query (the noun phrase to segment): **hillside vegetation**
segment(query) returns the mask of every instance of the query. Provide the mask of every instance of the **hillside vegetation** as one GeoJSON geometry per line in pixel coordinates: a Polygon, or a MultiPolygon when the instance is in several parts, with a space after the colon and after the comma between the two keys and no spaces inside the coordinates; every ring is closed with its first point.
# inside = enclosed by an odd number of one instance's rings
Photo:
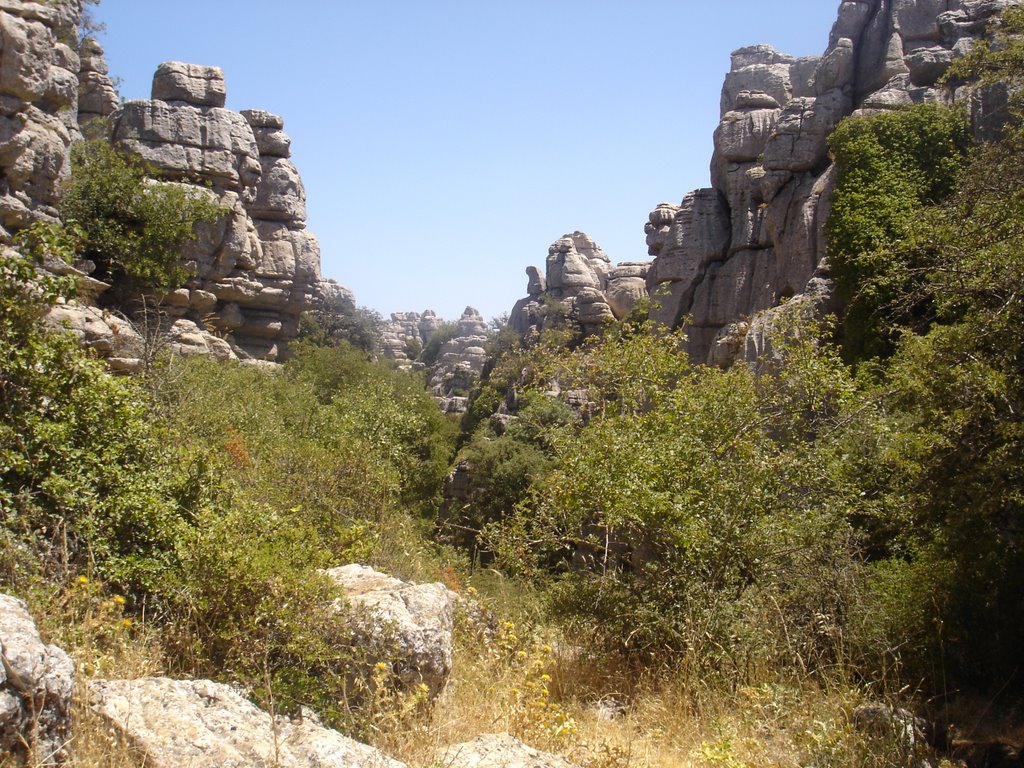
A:
{"type": "MultiPolygon", "coordinates": [[[[845,120],[830,139],[839,177],[828,233],[835,280],[848,310],[842,318],[817,319],[795,310],[777,330],[771,359],[726,370],[691,364],[681,352],[684,331],[655,326],[639,311],[598,337],[577,338],[570,327],[554,327],[529,345],[506,334],[461,426],[441,414],[416,375],[395,371],[343,340],[345,329],[310,326],[285,365],[272,368],[164,357],[138,378],[115,378],[70,336],[43,330],[45,308],[75,293],[70,280],[37,275],[34,261],[45,251],[68,257],[113,237],[109,271],[168,279],[165,245],[143,253],[139,271],[115,227],[40,226],[0,258],[0,587],[29,600],[49,640],[69,648],[85,676],[167,673],[240,682],[261,705],[286,713],[306,706],[347,733],[374,742],[418,766],[430,763],[429,746],[502,729],[589,766],[918,765],[904,743],[855,732],[849,712],[865,700],[899,703],[979,734],[1011,736],[1021,697],[1020,649],[1024,646],[1024,137],[1017,101],[1010,100],[1010,119],[1000,140],[975,146],[964,113],[930,105],[845,120]],[[369,563],[402,578],[443,581],[471,599],[485,619],[463,627],[454,679],[446,696],[431,708],[414,691],[366,672],[350,628],[322,606],[337,596],[320,569],[350,562],[369,563]],[[445,478],[454,464],[468,477],[466,493],[442,499],[445,478]]],[[[1009,12],[999,46],[980,45],[954,68],[950,79],[1017,83],[1024,72],[1024,12],[1009,12]]],[[[83,712],[78,765],[124,765],[83,712]]],[[[80,187],[74,209],[87,218],[91,192],[80,187]]]]}

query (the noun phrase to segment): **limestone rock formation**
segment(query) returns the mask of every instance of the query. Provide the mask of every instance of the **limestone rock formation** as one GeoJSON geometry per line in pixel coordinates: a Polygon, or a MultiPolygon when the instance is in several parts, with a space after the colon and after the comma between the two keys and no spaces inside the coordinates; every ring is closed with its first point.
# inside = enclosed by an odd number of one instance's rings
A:
{"type": "Polygon", "coordinates": [[[10,233],[29,225],[38,218],[55,218],[60,189],[69,172],[68,150],[73,140],[79,137],[78,114],[80,57],[74,46],[80,6],[75,3],[57,5],[15,0],[4,0],[0,5],[0,241],[10,243],[10,233]]]}
{"type": "Polygon", "coordinates": [[[385,648],[393,642],[398,655],[395,671],[405,683],[426,685],[429,697],[436,696],[444,686],[452,669],[452,636],[457,595],[442,584],[415,584],[404,582],[365,566],[352,564],[325,571],[327,575],[341,588],[348,603],[357,609],[356,616],[359,631],[364,635],[368,646],[385,648]]]}
{"type": "Polygon", "coordinates": [[[67,756],[66,747],[70,736],[71,714],[71,699],[74,686],[74,665],[68,656],[56,646],[44,644],[23,602],[7,595],[0,595],[0,757],[13,756],[15,764],[46,765],[62,764],[67,756]]]}
{"type": "Polygon", "coordinates": [[[487,359],[486,347],[490,339],[491,332],[479,311],[472,307],[466,308],[456,324],[454,336],[442,345],[432,369],[429,384],[432,395],[440,402],[443,411],[451,413],[461,413],[466,410],[469,393],[477,383],[487,359]]]}
{"type": "Polygon", "coordinates": [[[444,323],[433,310],[427,309],[423,313],[411,312],[396,312],[391,314],[390,319],[381,330],[381,349],[384,357],[396,361],[401,368],[412,368],[416,357],[415,350],[423,348],[444,323]],[[409,352],[414,352],[411,358],[409,352]]]}
{"type": "Polygon", "coordinates": [[[471,741],[448,747],[439,754],[436,762],[449,768],[574,768],[574,765],[558,755],[539,751],[525,744],[507,733],[493,735],[482,735],[471,741]]]}
{"type": "Polygon", "coordinates": [[[486,322],[475,308],[467,307],[455,323],[450,338],[446,338],[430,361],[419,360],[419,351],[424,349],[445,324],[433,311],[392,313],[390,321],[382,327],[380,344],[383,356],[394,361],[403,369],[422,369],[429,364],[428,383],[432,396],[437,400],[443,411],[450,413],[463,413],[467,407],[468,395],[478,381],[488,357],[486,349],[492,333],[486,322]]]}
{"type": "Polygon", "coordinates": [[[843,117],[916,103],[951,101],[955,96],[935,84],[956,56],[964,54],[992,16],[1017,0],[843,0],[825,52],[820,58],[793,58],[764,44],[736,50],[722,90],[721,119],[715,134],[710,187],[688,194],[679,206],[663,202],[650,214],[646,229],[649,254],[655,258],[648,276],[648,290],[660,306],[654,316],[670,325],[687,321],[690,351],[695,359],[722,365],[763,352],[766,328],[773,321],[757,321],[757,314],[799,294],[819,311],[832,311],[824,232],[836,178],[827,152],[827,137],[843,117]]]}
{"type": "Polygon", "coordinates": [[[645,283],[649,266],[647,262],[627,262],[614,267],[610,259],[588,234],[578,231],[565,235],[549,247],[543,276],[535,266],[528,267],[527,296],[517,302],[511,311],[509,322],[512,329],[524,335],[534,330],[541,330],[552,322],[548,314],[554,311],[562,312],[586,333],[596,333],[607,324],[628,314],[639,300],[646,295],[645,283]]]}
{"type": "Polygon", "coordinates": [[[80,44],[78,50],[80,65],[78,73],[78,106],[77,123],[84,134],[92,138],[101,135],[104,129],[103,122],[118,106],[118,97],[111,78],[101,45],[93,38],[87,37],[80,44]]]}
{"type": "Polygon", "coordinates": [[[206,680],[177,681],[164,678],[143,678],[134,680],[95,680],[89,683],[89,697],[92,708],[145,755],[145,764],[154,768],[316,768],[405,768],[403,764],[376,750],[308,720],[293,722],[265,713],[228,686],[206,680]]]}
{"type": "Polygon", "coordinates": [[[115,146],[152,164],[160,172],[160,183],[187,183],[194,194],[211,196],[227,213],[217,222],[205,228],[183,256],[195,275],[184,288],[165,298],[161,308],[183,339],[169,341],[185,352],[214,348],[235,357],[276,360],[297,332],[299,314],[316,305],[324,294],[336,295],[347,290],[320,280],[320,244],[306,229],[305,192],[298,172],[290,160],[290,143],[281,118],[255,109],[242,114],[226,109],[226,83],[221,69],[171,61],[160,65],[154,76],[152,98],[119,105],[100,44],[89,37],[78,43],[81,0],[54,3],[2,0],[0,7],[0,244],[10,244],[13,234],[40,219],[55,219],[62,186],[69,175],[69,147],[83,135],[106,136],[115,146]]]}
{"type": "Polygon", "coordinates": [[[195,324],[203,333],[208,325],[226,340],[237,357],[276,360],[297,333],[299,314],[314,307],[326,292],[346,291],[338,285],[325,285],[320,276],[320,251],[317,239],[306,230],[306,195],[300,176],[290,159],[290,139],[284,132],[284,119],[259,109],[236,113],[225,108],[226,86],[221,69],[169,61],[159,66],[153,80],[152,99],[126,102],[109,116],[109,139],[116,146],[147,161],[161,172],[164,183],[189,183],[195,194],[210,195],[226,212],[219,221],[206,226],[184,256],[194,275],[182,290],[164,300],[169,315],[195,324]]]}

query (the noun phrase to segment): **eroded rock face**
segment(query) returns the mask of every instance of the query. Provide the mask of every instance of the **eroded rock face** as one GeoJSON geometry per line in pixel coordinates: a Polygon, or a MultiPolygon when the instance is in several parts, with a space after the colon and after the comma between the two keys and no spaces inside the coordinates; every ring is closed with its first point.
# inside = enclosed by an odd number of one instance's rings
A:
{"type": "Polygon", "coordinates": [[[471,741],[448,747],[438,754],[437,763],[452,768],[576,768],[573,764],[559,756],[534,749],[508,734],[504,733],[495,735],[482,735],[471,741]]]}
{"type": "Polygon", "coordinates": [[[585,233],[577,231],[559,238],[549,247],[543,276],[535,266],[527,267],[527,296],[517,302],[511,311],[509,321],[511,328],[521,334],[542,330],[549,323],[549,311],[561,311],[586,334],[598,332],[609,323],[628,314],[639,300],[646,295],[645,285],[649,266],[647,262],[628,262],[615,266],[595,241],[585,233]]]}
{"type": "Polygon", "coordinates": [[[12,756],[16,765],[57,765],[66,762],[71,720],[71,701],[74,684],[74,665],[66,653],[55,646],[44,644],[23,602],[7,595],[0,595],[0,757],[12,756]]]}
{"type": "MultiPolygon", "coordinates": [[[[493,333],[477,309],[468,306],[456,322],[454,335],[441,346],[428,372],[428,383],[431,393],[446,413],[461,413],[466,410],[469,393],[476,385],[488,358],[486,348],[493,333]]],[[[431,309],[422,313],[410,312],[392,312],[389,322],[381,330],[381,347],[383,356],[395,361],[401,369],[424,369],[425,363],[418,359],[417,350],[424,348],[444,323],[431,309]]]]}
{"type": "MultiPolygon", "coordinates": [[[[696,360],[723,365],[765,350],[765,331],[775,320],[756,321],[757,315],[795,296],[803,296],[822,312],[831,303],[824,234],[836,178],[828,156],[827,138],[843,117],[919,103],[949,103],[955,96],[935,85],[954,59],[968,50],[993,15],[1017,0],[843,0],[825,52],[820,58],[793,58],[764,44],[736,50],[722,90],[721,121],[714,137],[715,150],[711,165],[712,187],[688,194],[679,206],[663,202],[650,215],[645,230],[653,263],[647,279],[652,298],[660,304],[653,315],[668,325],[688,319],[689,351],[696,360]]],[[[956,98],[971,103],[977,133],[982,136],[998,110],[998,100],[958,93],[956,98]]]]}
{"type": "Polygon", "coordinates": [[[228,686],[206,680],[177,681],[164,678],[143,678],[134,680],[95,680],[89,683],[89,698],[92,708],[145,754],[146,765],[155,768],[320,768],[405,768],[403,764],[370,747],[309,721],[294,722],[274,717],[261,710],[228,686]]]}
{"type": "Polygon", "coordinates": [[[0,6],[0,242],[9,243],[12,232],[28,226],[39,218],[55,218],[60,189],[69,172],[69,146],[78,136],[78,114],[80,57],[74,46],[81,6],[74,2],[57,6],[20,0],[5,0],[0,6]]]}
{"type": "Polygon", "coordinates": [[[462,413],[467,409],[469,392],[476,386],[488,357],[486,349],[491,337],[491,332],[479,311],[472,307],[467,307],[456,323],[455,335],[442,345],[430,376],[429,385],[432,393],[446,413],[462,413]]]}
{"type": "Polygon", "coordinates": [[[109,138],[114,145],[149,162],[161,171],[164,183],[189,184],[194,194],[207,195],[226,212],[218,221],[202,227],[196,240],[187,247],[184,257],[194,275],[182,290],[164,301],[170,316],[216,332],[203,343],[190,331],[178,346],[183,353],[203,353],[204,347],[224,357],[218,338],[222,337],[232,356],[274,361],[285,355],[287,343],[297,335],[300,314],[315,307],[326,295],[352,294],[335,283],[325,283],[320,276],[320,246],[315,236],[306,229],[306,194],[298,171],[290,159],[290,143],[281,117],[261,110],[234,112],[225,108],[226,86],[221,69],[168,61],[154,75],[152,100],[126,102],[109,116],[109,138]]]}
{"type": "Polygon", "coordinates": [[[360,631],[366,634],[370,646],[386,647],[393,643],[398,655],[396,673],[408,684],[425,684],[430,697],[434,696],[444,687],[452,668],[452,635],[457,595],[442,584],[415,584],[404,582],[365,566],[352,564],[326,571],[327,575],[341,588],[348,603],[357,609],[356,615],[360,631]]]}
{"type": "Polygon", "coordinates": [[[77,121],[82,132],[89,137],[98,137],[105,129],[103,122],[118,106],[118,97],[111,78],[101,45],[94,38],[88,37],[81,42],[78,51],[80,66],[78,72],[78,108],[77,121]]]}

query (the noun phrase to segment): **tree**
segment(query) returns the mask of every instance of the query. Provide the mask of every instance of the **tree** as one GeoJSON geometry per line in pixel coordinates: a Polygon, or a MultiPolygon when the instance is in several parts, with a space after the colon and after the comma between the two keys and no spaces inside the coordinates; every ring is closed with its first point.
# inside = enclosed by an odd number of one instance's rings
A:
{"type": "Polygon", "coordinates": [[[93,140],[76,145],[72,150],[72,176],[61,203],[61,218],[83,229],[85,244],[81,255],[97,264],[96,277],[112,283],[111,295],[115,302],[126,307],[148,294],[161,294],[179,287],[189,275],[181,261],[181,248],[193,235],[196,224],[213,221],[225,213],[208,191],[188,185],[152,181],[156,172],[141,162],[123,154],[103,140],[93,140]]]}
{"type": "Polygon", "coordinates": [[[845,354],[850,361],[891,354],[901,328],[924,329],[932,319],[933,310],[927,296],[913,289],[921,280],[921,263],[911,258],[915,252],[905,250],[896,255],[890,246],[907,238],[923,209],[948,197],[962,168],[971,138],[964,113],[930,104],[864,117],[850,117],[842,122],[828,140],[838,171],[835,195],[827,226],[830,264],[845,308],[843,323],[845,354]]]}

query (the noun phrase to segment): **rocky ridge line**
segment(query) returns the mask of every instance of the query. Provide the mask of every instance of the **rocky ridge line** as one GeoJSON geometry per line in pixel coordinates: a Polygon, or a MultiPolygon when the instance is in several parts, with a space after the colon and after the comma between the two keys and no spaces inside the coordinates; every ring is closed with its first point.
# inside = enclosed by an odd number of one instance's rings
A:
{"type": "Polygon", "coordinates": [[[710,187],[689,193],[679,205],[664,203],[652,211],[645,229],[649,253],[654,257],[647,283],[652,296],[662,304],[655,317],[672,325],[688,319],[689,351],[696,360],[725,366],[737,360],[753,361],[767,351],[768,341],[784,301],[795,311],[836,312],[829,276],[824,232],[836,179],[826,140],[842,118],[913,104],[967,102],[981,136],[986,129],[980,118],[995,111],[991,93],[953,92],[936,84],[955,58],[964,54],[985,30],[990,19],[1017,0],[843,0],[822,57],[794,58],[764,44],[736,50],[722,90],[721,121],[715,132],[710,187]]]}

